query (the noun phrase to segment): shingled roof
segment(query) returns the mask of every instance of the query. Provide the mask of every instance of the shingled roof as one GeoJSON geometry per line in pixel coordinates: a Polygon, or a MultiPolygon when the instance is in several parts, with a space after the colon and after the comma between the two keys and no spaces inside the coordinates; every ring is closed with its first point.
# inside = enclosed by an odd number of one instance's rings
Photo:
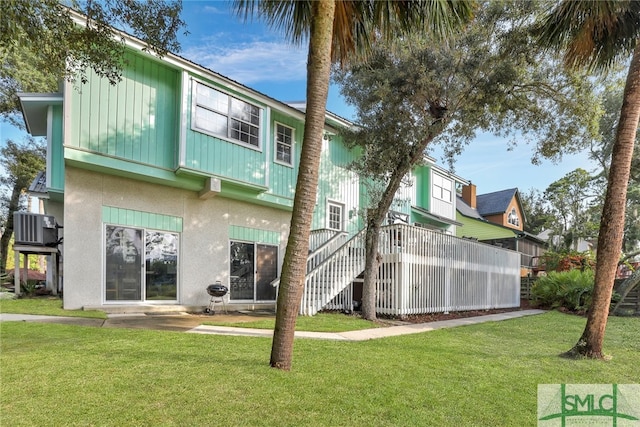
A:
{"type": "Polygon", "coordinates": [[[478,213],[477,209],[471,208],[461,196],[457,196],[456,209],[464,216],[481,220],[486,220],[478,213]]]}
{"type": "Polygon", "coordinates": [[[37,175],[31,184],[28,190],[28,193],[36,195],[39,194],[47,194],[46,179],[46,172],[41,170],[37,175]]]}
{"type": "Polygon", "coordinates": [[[518,190],[517,188],[512,188],[491,193],[483,194],[477,196],[477,210],[480,215],[484,216],[504,213],[508,208],[513,198],[518,190]]]}

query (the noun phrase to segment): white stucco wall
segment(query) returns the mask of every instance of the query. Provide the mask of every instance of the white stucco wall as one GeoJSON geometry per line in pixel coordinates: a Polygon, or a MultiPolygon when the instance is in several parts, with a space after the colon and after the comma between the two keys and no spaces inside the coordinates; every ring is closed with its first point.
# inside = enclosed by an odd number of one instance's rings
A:
{"type": "Polygon", "coordinates": [[[108,206],[179,217],[183,219],[183,230],[180,236],[178,283],[178,304],[192,306],[207,306],[209,299],[205,286],[218,280],[229,286],[229,227],[233,225],[273,231],[280,233],[279,252],[279,265],[284,255],[290,220],[290,212],[246,203],[220,197],[202,200],[193,192],[96,173],[67,166],[65,178],[65,198],[64,221],[65,230],[64,279],[64,308],[69,309],[112,304],[104,302],[104,225],[102,219],[102,206],[108,206]]]}

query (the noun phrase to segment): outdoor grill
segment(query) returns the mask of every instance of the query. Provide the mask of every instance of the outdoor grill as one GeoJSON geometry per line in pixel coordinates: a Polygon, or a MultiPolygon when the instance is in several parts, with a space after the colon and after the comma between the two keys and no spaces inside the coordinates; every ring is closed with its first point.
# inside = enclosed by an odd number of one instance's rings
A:
{"type": "Polygon", "coordinates": [[[219,281],[214,284],[208,285],[206,289],[208,294],[210,295],[210,301],[208,306],[204,312],[212,315],[215,314],[215,303],[221,302],[223,305],[223,309],[225,313],[227,312],[224,298],[228,292],[228,288],[221,284],[219,281]]]}

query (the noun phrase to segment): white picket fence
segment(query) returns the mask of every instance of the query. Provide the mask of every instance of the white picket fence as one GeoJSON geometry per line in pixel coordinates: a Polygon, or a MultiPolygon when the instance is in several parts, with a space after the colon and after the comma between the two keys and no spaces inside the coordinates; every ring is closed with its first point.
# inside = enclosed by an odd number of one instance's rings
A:
{"type": "MultiPolygon", "coordinates": [[[[422,228],[399,224],[383,227],[380,238],[379,252],[383,256],[376,286],[377,302],[376,313],[402,316],[414,314],[516,307],[520,306],[520,253],[422,228]]],[[[350,309],[352,305],[353,286],[349,285],[324,308],[329,309],[350,309]]]]}

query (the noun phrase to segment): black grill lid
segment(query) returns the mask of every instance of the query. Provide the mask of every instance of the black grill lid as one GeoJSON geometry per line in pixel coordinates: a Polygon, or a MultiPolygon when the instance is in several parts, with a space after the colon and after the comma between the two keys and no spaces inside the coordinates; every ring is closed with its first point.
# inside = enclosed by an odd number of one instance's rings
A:
{"type": "Polygon", "coordinates": [[[217,297],[220,297],[225,296],[228,292],[228,288],[225,286],[218,283],[214,284],[212,284],[207,287],[207,291],[209,295],[217,297]]]}

